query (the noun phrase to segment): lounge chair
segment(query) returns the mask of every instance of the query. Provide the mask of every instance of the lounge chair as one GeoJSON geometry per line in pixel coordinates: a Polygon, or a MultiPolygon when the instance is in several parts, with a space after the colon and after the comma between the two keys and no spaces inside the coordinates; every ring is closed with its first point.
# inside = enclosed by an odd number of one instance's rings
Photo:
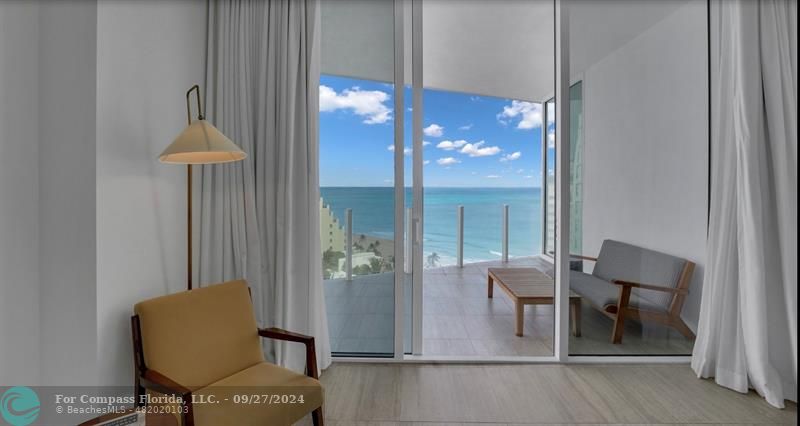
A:
{"type": "Polygon", "coordinates": [[[621,343],[626,319],[654,322],[673,327],[688,339],[694,340],[695,336],[682,319],[680,315],[688,290],[695,264],[691,261],[659,252],[612,240],[604,240],[598,258],[572,254],[573,259],[587,260],[596,262],[591,274],[578,271],[570,271],[570,287],[590,304],[614,321],[611,341],[615,344],[621,343]]]}

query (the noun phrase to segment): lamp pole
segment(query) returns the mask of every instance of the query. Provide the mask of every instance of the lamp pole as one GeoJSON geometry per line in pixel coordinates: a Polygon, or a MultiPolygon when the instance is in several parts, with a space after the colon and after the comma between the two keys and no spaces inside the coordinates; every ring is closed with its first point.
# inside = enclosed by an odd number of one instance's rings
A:
{"type": "MultiPolygon", "coordinates": [[[[193,170],[190,162],[187,166],[187,289],[190,290],[193,288],[193,244],[192,240],[193,232],[192,191],[193,170]]],[[[198,116],[198,120],[203,120],[204,118],[202,111],[200,99],[200,92],[199,85],[195,84],[186,92],[187,116],[188,125],[192,124],[190,101],[191,92],[196,91],[198,116]]]]}

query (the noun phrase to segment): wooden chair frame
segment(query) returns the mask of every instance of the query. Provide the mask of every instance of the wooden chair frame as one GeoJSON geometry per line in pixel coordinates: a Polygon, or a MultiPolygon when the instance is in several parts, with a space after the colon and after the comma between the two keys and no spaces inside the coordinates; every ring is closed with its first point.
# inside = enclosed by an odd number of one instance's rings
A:
{"type": "MultiPolygon", "coordinates": [[[[610,282],[619,287],[619,294],[617,303],[598,307],[590,302],[595,308],[614,321],[611,339],[612,344],[621,344],[623,335],[625,320],[629,318],[642,322],[649,321],[672,327],[678,331],[689,340],[695,340],[695,335],[680,316],[684,302],[688,293],[692,275],[695,267],[695,262],[686,261],[679,277],[676,288],[660,285],[648,284],[618,279],[614,279],[610,282]],[[635,288],[665,292],[673,295],[666,312],[660,312],[640,309],[629,306],[631,291],[635,288]]],[[[582,255],[571,255],[572,258],[596,262],[598,258],[582,255]]]]}
{"type": "MultiPolygon", "coordinates": [[[[190,389],[177,383],[164,375],[146,366],[144,359],[139,315],[133,315],[131,320],[135,373],[135,389],[136,407],[142,407],[144,403],[142,397],[148,389],[169,396],[180,397],[182,401],[182,425],[187,426],[194,426],[194,422],[192,402],[192,393],[190,389]]],[[[314,337],[288,331],[274,327],[258,329],[258,335],[262,337],[285,341],[301,343],[305,345],[306,351],[306,375],[315,379],[319,379],[316,358],[314,337]]],[[[311,413],[314,426],[324,426],[323,407],[319,406],[311,413]]]]}

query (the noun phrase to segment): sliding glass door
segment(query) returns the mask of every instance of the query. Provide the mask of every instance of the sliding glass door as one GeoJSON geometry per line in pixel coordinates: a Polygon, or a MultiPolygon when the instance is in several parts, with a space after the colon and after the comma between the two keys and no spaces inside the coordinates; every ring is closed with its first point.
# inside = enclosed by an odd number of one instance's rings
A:
{"type": "Polygon", "coordinates": [[[549,357],[553,356],[554,320],[552,263],[542,257],[543,187],[543,106],[540,100],[553,91],[553,2],[512,0],[497,2],[426,0],[413,2],[413,36],[422,38],[413,44],[414,145],[414,208],[423,231],[415,252],[422,267],[414,271],[422,276],[412,282],[418,296],[414,301],[414,313],[419,317],[414,330],[420,341],[414,352],[429,357],[489,358],[500,357],[549,357]],[[528,292],[544,295],[540,304],[523,304],[528,292]],[[490,297],[486,280],[494,269],[497,279],[490,297]]]}
{"type": "Polygon", "coordinates": [[[397,232],[396,209],[402,206],[395,183],[395,158],[403,156],[403,150],[395,151],[397,113],[395,105],[399,88],[395,86],[394,30],[395,14],[393,0],[347,0],[321,3],[322,51],[322,75],[320,81],[320,204],[322,255],[326,304],[333,355],[393,357],[395,353],[395,272],[398,266],[402,272],[402,234],[397,232]]]}
{"type": "MultiPolygon", "coordinates": [[[[516,306],[527,294],[500,289],[488,298],[487,283],[489,268],[524,268],[552,298],[554,291],[552,265],[542,256],[544,196],[543,161],[543,105],[537,101],[553,91],[553,2],[513,0],[490,3],[425,0],[346,0],[322,3],[322,76],[320,82],[320,199],[322,253],[327,307],[333,351],[338,356],[400,357],[404,354],[440,356],[553,356],[553,303],[516,306]]],[[[519,284],[513,280],[502,284],[508,290],[519,284]]]]}

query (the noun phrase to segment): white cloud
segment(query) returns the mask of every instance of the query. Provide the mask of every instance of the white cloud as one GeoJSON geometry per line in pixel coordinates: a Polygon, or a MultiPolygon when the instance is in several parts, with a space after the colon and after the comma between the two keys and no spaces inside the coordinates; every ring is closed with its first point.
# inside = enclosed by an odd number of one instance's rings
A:
{"type": "MultiPolygon", "coordinates": [[[[403,149],[404,155],[411,155],[413,151],[412,148],[407,147],[403,149]]],[[[395,149],[394,145],[390,145],[386,147],[388,151],[393,152],[395,151],[395,149]]]]}
{"type": "Polygon", "coordinates": [[[462,147],[463,148],[459,151],[463,154],[467,154],[471,157],[481,157],[490,156],[498,154],[501,150],[498,146],[491,146],[483,147],[486,141],[481,141],[473,144],[472,143],[468,143],[462,147]]]}
{"type": "Polygon", "coordinates": [[[427,165],[430,164],[430,160],[424,160],[423,163],[423,165],[427,165]]]}
{"type": "Polygon", "coordinates": [[[466,140],[462,140],[452,141],[446,140],[437,144],[436,147],[440,149],[449,151],[460,148],[467,144],[466,140]]]}
{"type": "Polygon", "coordinates": [[[454,165],[455,164],[460,163],[460,161],[452,157],[445,157],[437,160],[437,164],[444,166],[454,165]]]}
{"type": "Polygon", "coordinates": [[[507,162],[516,160],[520,158],[522,153],[518,151],[513,153],[502,156],[500,159],[501,162],[507,162]]]}
{"type": "Polygon", "coordinates": [[[431,144],[431,142],[427,141],[423,141],[422,144],[423,146],[427,146],[431,144]]]}
{"type": "Polygon", "coordinates": [[[513,100],[511,105],[505,106],[502,112],[497,115],[498,120],[504,124],[518,120],[516,128],[526,130],[541,127],[542,121],[542,109],[541,104],[530,102],[513,100]]]}
{"type": "Polygon", "coordinates": [[[493,179],[497,179],[502,177],[498,175],[497,175],[487,175],[486,178],[493,179]]]}
{"type": "Polygon", "coordinates": [[[370,91],[361,90],[358,86],[343,90],[337,94],[335,90],[327,86],[321,85],[319,90],[320,96],[319,102],[320,112],[326,112],[335,111],[341,109],[350,110],[355,114],[364,118],[363,122],[366,124],[377,124],[384,123],[391,120],[391,114],[392,110],[384,103],[389,101],[390,97],[388,93],[376,90],[370,91]]]}
{"type": "Polygon", "coordinates": [[[524,171],[524,169],[519,169],[515,172],[518,174],[522,174],[524,171]]]}
{"type": "Polygon", "coordinates": [[[547,136],[547,147],[553,149],[551,148],[555,148],[555,133],[549,133],[547,136]]]}
{"type": "Polygon", "coordinates": [[[531,179],[534,177],[531,175],[522,176],[526,179],[531,179]]]}
{"type": "Polygon", "coordinates": [[[459,127],[458,129],[464,131],[470,130],[473,126],[473,125],[474,124],[470,123],[459,127]]]}
{"type": "Polygon", "coordinates": [[[423,129],[423,133],[427,136],[436,137],[440,137],[443,135],[444,131],[444,127],[441,126],[437,124],[433,123],[423,129]]]}

